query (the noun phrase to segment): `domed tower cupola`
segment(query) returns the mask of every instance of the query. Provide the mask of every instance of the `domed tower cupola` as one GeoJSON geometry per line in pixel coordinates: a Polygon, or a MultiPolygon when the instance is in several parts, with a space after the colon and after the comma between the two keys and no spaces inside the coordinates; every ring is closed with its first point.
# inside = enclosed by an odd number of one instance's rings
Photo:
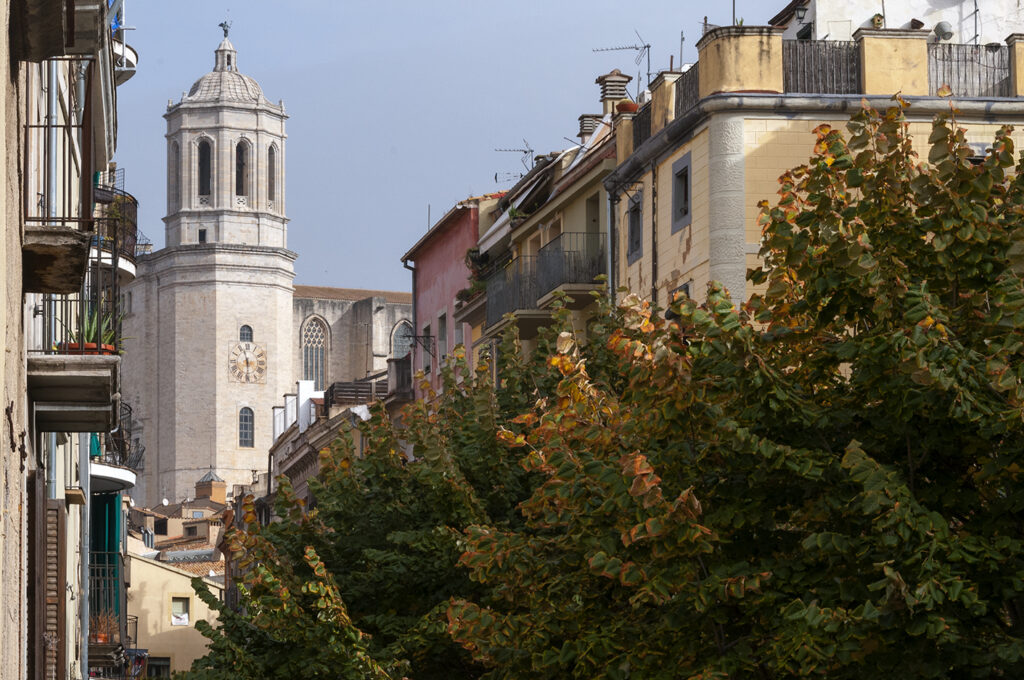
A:
{"type": "Polygon", "coordinates": [[[276,105],[268,101],[257,81],[239,71],[236,48],[228,37],[229,24],[220,24],[225,35],[215,50],[214,68],[194,82],[178,103],[169,103],[166,114],[168,149],[168,203],[165,221],[166,242],[168,246],[210,243],[286,248],[285,183],[285,114],[283,102],[276,105]]]}

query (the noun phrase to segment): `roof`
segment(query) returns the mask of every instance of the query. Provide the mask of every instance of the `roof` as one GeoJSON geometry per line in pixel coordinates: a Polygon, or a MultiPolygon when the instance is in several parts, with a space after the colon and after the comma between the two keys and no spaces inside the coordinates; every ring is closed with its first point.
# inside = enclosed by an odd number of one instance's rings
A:
{"type": "Polygon", "coordinates": [[[371,290],[301,285],[294,285],[294,298],[322,299],[335,300],[346,300],[357,301],[372,297],[381,297],[391,303],[412,304],[412,294],[407,292],[371,290]]]}
{"type": "Polygon", "coordinates": [[[260,103],[266,101],[260,86],[254,79],[239,72],[237,68],[237,53],[231,42],[225,37],[216,50],[214,70],[204,75],[193,84],[187,95],[182,98],[182,102],[194,103],[203,102],[229,102],[260,103]]]}
{"type": "Polygon", "coordinates": [[[208,482],[223,482],[225,481],[221,478],[211,469],[211,470],[198,480],[199,483],[208,482]]]}
{"type": "Polygon", "coordinates": [[[768,24],[772,26],[777,26],[781,24],[785,24],[795,12],[796,8],[806,4],[808,0],[792,0],[786,7],[768,21],[768,24]]]}
{"type": "Polygon", "coordinates": [[[212,571],[216,574],[222,574],[225,570],[225,564],[222,559],[217,561],[202,561],[180,562],[174,562],[170,563],[176,568],[200,576],[209,576],[209,572],[212,571]]]}
{"type": "Polygon", "coordinates": [[[228,507],[227,504],[216,502],[209,498],[199,498],[165,506],[158,506],[149,509],[149,512],[157,516],[171,518],[182,517],[181,512],[184,507],[199,509],[210,509],[218,513],[228,507]]]}

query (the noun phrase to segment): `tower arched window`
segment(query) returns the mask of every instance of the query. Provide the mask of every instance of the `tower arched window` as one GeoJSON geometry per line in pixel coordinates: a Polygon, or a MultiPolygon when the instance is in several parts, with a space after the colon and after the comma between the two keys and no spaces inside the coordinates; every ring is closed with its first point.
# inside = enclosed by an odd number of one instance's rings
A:
{"type": "Polygon", "coordinates": [[[250,325],[242,325],[239,330],[239,342],[253,342],[253,331],[250,325]]]}
{"type": "Polygon", "coordinates": [[[248,189],[249,181],[249,153],[248,144],[241,140],[236,146],[235,189],[235,196],[247,197],[249,193],[248,189]]]}
{"type": "Polygon", "coordinates": [[[272,202],[276,200],[276,147],[270,146],[268,151],[267,168],[267,195],[268,201],[272,202]]]}
{"type": "Polygon", "coordinates": [[[177,142],[172,142],[171,149],[171,175],[170,179],[171,195],[171,209],[176,210],[180,208],[181,176],[181,160],[180,147],[177,142]]]}
{"type": "Polygon", "coordinates": [[[254,446],[254,413],[252,409],[244,406],[239,412],[239,424],[238,428],[239,434],[239,447],[246,448],[250,448],[254,446]]]}
{"type": "Polygon", "coordinates": [[[312,380],[314,384],[314,390],[318,391],[324,389],[326,361],[327,329],[323,321],[313,317],[303,327],[301,340],[303,367],[303,380],[312,380]]]}
{"type": "Polygon", "coordinates": [[[401,321],[395,328],[392,335],[392,346],[391,357],[395,359],[400,359],[406,356],[411,349],[413,342],[413,329],[412,324],[407,321],[401,321]]]}
{"type": "Polygon", "coordinates": [[[209,197],[212,192],[212,150],[210,142],[204,139],[199,142],[198,147],[198,195],[209,197]]]}

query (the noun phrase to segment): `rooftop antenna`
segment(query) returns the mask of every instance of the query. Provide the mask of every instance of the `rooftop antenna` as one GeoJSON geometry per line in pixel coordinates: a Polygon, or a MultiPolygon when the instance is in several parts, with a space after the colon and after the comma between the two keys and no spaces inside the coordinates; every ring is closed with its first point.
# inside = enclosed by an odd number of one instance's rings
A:
{"type": "MultiPolygon", "coordinates": [[[[646,42],[634,28],[634,31],[639,41],[638,43],[604,48],[596,48],[591,51],[596,52],[634,50],[638,52],[634,63],[639,66],[646,56],[647,76],[647,86],[649,87],[651,79],[651,69],[650,58],[651,44],[646,42]]],[[[639,99],[640,89],[640,74],[638,71],[637,86],[637,99],[639,99]]]]}
{"type": "Polygon", "coordinates": [[[496,184],[503,184],[519,180],[525,175],[520,172],[496,172],[494,176],[494,180],[496,184]]]}
{"type": "Polygon", "coordinates": [[[525,169],[528,171],[532,168],[534,157],[534,149],[532,148],[527,140],[523,139],[523,148],[496,148],[495,151],[500,152],[516,152],[522,154],[521,161],[525,169]]]}

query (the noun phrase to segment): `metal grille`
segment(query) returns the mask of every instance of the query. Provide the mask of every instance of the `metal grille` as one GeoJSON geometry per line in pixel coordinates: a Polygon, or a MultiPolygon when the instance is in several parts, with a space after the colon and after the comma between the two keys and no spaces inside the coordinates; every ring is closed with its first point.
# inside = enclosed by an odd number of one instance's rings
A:
{"type": "Polygon", "coordinates": [[[794,40],[784,40],[783,48],[784,92],[789,93],[826,94],[856,94],[861,92],[860,73],[860,53],[857,42],[794,40]]]}
{"type": "Polygon", "coordinates": [[[511,261],[507,266],[493,274],[487,281],[487,325],[492,326],[501,321],[505,314],[519,310],[536,309],[537,301],[540,296],[537,274],[537,257],[525,256],[511,261]]]}
{"type": "Polygon", "coordinates": [[[974,45],[934,43],[928,46],[929,94],[936,97],[942,85],[948,85],[955,97],[1011,97],[1009,46],[1000,44],[974,45]]]}
{"type": "Polygon", "coordinates": [[[651,136],[651,104],[648,103],[639,109],[633,119],[633,144],[634,150],[638,148],[651,136]]]}
{"type": "Polygon", "coordinates": [[[592,284],[597,276],[606,273],[606,260],[605,233],[567,232],[561,234],[543,247],[538,256],[540,295],[545,295],[563,284],[592,284]]]}
{"type": "Polygon", "coordinates": [[[676,80],[675,85],[675,117],[678,119],[695,107],[699,101],[699,63],[695,63],[676,80]]]}

